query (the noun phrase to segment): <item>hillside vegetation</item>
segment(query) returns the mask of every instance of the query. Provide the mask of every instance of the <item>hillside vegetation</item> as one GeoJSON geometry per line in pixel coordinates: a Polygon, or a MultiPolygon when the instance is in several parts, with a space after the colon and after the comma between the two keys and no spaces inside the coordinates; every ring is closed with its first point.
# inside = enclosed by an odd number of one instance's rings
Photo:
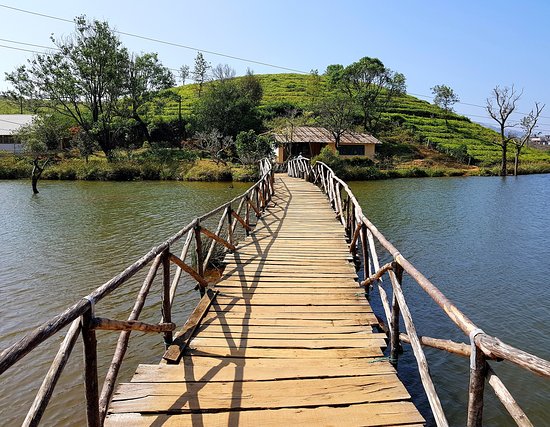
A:
{"type": "MultiPolygon", "coordinates": [[[[496,132],[473,122],[468,118],[454,113],[448,114],[433,104],[409,95],[404,95],[393,99],[381,116],[387,126],[376,136],[385,143],[377,155],[381,168],[390,164],[400,167],[427,167],[444,165],[444,167],[459,168],[469,164],[487,168],[487,172],[498,164],[500,159],[500,148],[490,143],[499,137],[496,132]],[[446,114],[448,126],[445,119],[446,114]]],[[[263,89],[263,96],[259,107],[266,124],[266,132],[272,124],[270,121],[284,116],[293,108],[306,117],[312,103],[326,91],[326,82],[324,76],[318,76],[316,80],[312,75],[292,74],[268,74],[256,76],[263,89]]],[[[174,97],[161,96],[149,103],[146,116],[150,122],[167,122],[177,119],[180,113],[185,117],[189,116],[198,97],[196,84],[189,84],[168,90],[178,94],[180,102],[174,97]]],[[[534,171],[545,171],[550,164],[550,152],[527,147],[522,151],[523,173],[529,172],[532,166],[534,171]]],[[[0,99],[0,114],[19,114],[19,106],[4,99],[0,99]]],[[[511,161],[513,153],[509,153],[511,161]]],[[[243,77],[236,77],[237,81],[243,77]]]]}
{"type": "MultiPolygon", "coordinates": [[[[461,162],[473,164],[484,167],[496,166],[500,160],[500,148],[490,143],[499,138],[496,132],[473,122],[467,117],[452,113],[448,115],[443,110],[433,104],[409,95],[404,95],[394,99],[382,115],[383,119],[393,125],[391,130],[377,135],[382,141],[396,144],[395,150],[389,150],[388,155],[402,154],[404,159],[417,157],[421,158],[426,155],[426,150],[416,149],[414,145],[423,145],[454,157],[461,162]],[[448,127],[445,120],[446,114],[448,127]]],[[[326,86],[324,77],[320,76],[316,87],[312,75],[292,74],[269,74],[257,76],[263,88],[263,96],[260,107],[267,119],[282,115],[291,108],[306,112],[316,97],[320,96],[326,86]]],[[[197,89],[194,83],[170,89],[182,97],[182,114],[189,114],[197,97],[197,89]]],[[[529,163],[550,162],[550,153],[532,148],[526,147],[522,153],[522,160],[525,166],[529,163]]],[[[159,120],[175,119],[178,115],[178,103],[170,100],[163,107],[160,113],[151,108],[149,114],[159,120]]],[[[385,154],[382,150],[381,157],[385,154]]]]}

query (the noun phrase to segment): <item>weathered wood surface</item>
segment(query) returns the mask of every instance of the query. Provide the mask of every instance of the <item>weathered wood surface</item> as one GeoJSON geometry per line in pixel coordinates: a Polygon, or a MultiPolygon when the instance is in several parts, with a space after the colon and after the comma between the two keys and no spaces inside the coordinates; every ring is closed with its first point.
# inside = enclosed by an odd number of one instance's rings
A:
{"type": "Polygon", "coordinates": [[[385,334],[373,333],[372,326],[378,323],[365,297],[365,292],[356,281],[356,274],[344,236],[344,229],[323,194],[313,185],[283,176],[277,176],[273,201],[244,242],[226,257],[227,268],[215,287],[218,292],[207,312],[195,316],[199,321],[180,332],[185,346],[173,346],[172,351],[184,350],[178,364],[140,365],[131,381],[120,385],[112,400],[105,425],[165,426],[204,425],[357,425],[374,426],[401,425],[405,426],[422,425],[424,421],[414,406],[391,364],[383,357],[382,348],[386,346],[385,334]]]}

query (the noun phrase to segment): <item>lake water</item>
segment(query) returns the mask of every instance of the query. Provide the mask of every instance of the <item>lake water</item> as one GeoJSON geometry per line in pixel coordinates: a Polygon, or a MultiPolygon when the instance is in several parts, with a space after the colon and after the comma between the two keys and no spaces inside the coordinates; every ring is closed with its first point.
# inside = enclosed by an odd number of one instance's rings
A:
{"type": "MultiPolygon", "coordinates": [[[[486,332],[497,336],[511,344],[550,360],[550,285],[550,223],[548,219],[550,204],[550,175],[536,175],[516,178],[434,178],[350,183],[369,217],[395,246],[486,332]]],[[[158,182],[105,183],[71,182],[40,182],[40,195],[32,196],[28,181],[0,181],[0,350],[45,320],[91,291],[197,216],[245,191],[247,184],[158,182]]],[[[63,338],[61,334],[43,345],[5,373],[0,380],[0,425],[19,425],[32,401],[34,394],[63,338]]],[[[452,426],[465,424],[468,364],[466,359],[433,350],[426,350],[432,374],[452,426]]],[[[82,358],[81,345],[77,344],[44,419],[44,425],[81,425],[84,421],[82,380],[79,366],[82,358]]],[[[536,425],[546,425],[550,420],[550,383],[508,364],[494,362],[493,366],[536,425]]],[[[465,341],[463,335],[412,281],[405,280],[404,287],[419,334],[465,341]]],[[[129,380],[137,363],[157,363],[163,350],[162,337],[136,334],[132,339],[119,380],[129,380]]],[[[105,317],[124,318],[131,309],[142,275],[97,305],[97,314],[105,317]]],[[[180,307],[175,320],[180,325],[197,303],[198,296],[191,281],[182,281],[176,301],[180,307]]],[[[419,382],[409,347],[406,346],[398,368],[412,394],[419,395],[419,382]]],[[[488,386],[485,426],[511,425],[488,386]]],[[[98,334],[100,349],[100,376],[104,373],[114,349],[116,334],[105,332],[98,334]]],[[[141,319],[157,323],[160,314],[159,287],[157,282],[141,319]]],[[[425,412],[425,401],[420,396],[416,401],[425,412]]]]}
{"type": "MultiPolygon", "coordinates": [[[[550,174],[516,177],[488,177],[405,179],[374,182],[352,182],[351,186],[367,216],[392,243],[478,326],[507,343],[550,360],[550,174]]],[[[468,381],[468,360],[436,350],[427,349],[426,353],[433,378],[451,425],[465,425],[468,381]]],[[[505,362],[491,364],[535,425],[550,425],[550,382],[505,362]]],[[[405,280],[404,289],[419,335],[469,341],[413,280],[405,280]]],[[[485,394],[487,402],[484,419],[486,426],[514,426],[487,384],[485,394]]],[[[405,344],[405,353],[398,368],[404,378],[411,378],[410,372],[417,371],[410,347],[405,344]]],[[[407,382],[411,390],[416,390],[420,383],[419,379],[407,382]]],[[[378,296],[372,295],[373,304],[378,296]]]]}

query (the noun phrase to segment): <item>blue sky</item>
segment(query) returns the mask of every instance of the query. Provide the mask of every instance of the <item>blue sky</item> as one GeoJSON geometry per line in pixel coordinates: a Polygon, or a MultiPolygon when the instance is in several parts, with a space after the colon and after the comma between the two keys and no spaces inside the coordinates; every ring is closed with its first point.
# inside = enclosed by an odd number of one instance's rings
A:
{"type": "MultiPolygon", "coordinates": [[[[364,56],[378,57],[390,68],[406,75],[409,94],[430,95],[430,87],[438,84],[448,84],[457,92],[463,102],[454,108],[476,121],[490,123],[483,108],[466,104],[483,106],[493,87],[514,85],[524,93],[517,111],[527,114],[536,101],[548,104],[539,130],[550,133],[550,86],[548,82],[550,35],[546,23],[550,15],[550,1],[426,1],[280,0],[276,1],[246,0],[159,1],[155,3],[141,0],[48,1],[0,0],[0,4],[71,20],[81,14],[108,21],[116,30],[189,46],[201,50],[212,51],[307,72],[313,68],[323,72],[327,65],[337,63],[346,65],[364,56]]],[[[42,49],[11,43],[5,40],[50,46],[49,34],[60,36],[70,34],[74,28],[70,23],[20,12],[1,7],[0,45],[37,50],[42,49]]],[[[185,64],[192,66],[196,51],[121,35],[121,39],[132,52],[157,52],[165,66],[176,69],[185,64]]],[[[249,66],[256,74],[280,72],[284,70],[203,53],[211,64],[228,63],[242,75],[249,66]]],[[[8,72],[24,63],[31,53],[0,47],[0,73],[8,72]]],[[[0,90],[6,89],[6,83],[1,79],[0,90]]]]}

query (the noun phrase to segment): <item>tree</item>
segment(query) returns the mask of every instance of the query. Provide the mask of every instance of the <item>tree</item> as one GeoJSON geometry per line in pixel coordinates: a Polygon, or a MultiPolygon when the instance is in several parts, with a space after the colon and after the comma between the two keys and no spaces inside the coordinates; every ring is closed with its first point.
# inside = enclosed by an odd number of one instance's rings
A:
{"type": "Polygon", "coordinates": [[[189,78],[190,74],[190,69],[188,65],[182,65],[179,70],[179,76],[182,85],[185,85],[186,80],[189,78]]]}
{"type": "MultiPolygon", "coordinates": [[[[261,126],[261,120],[257,109],[261,99],[257,91],[251,89],[250,81],[224,77],[210,83],[199,100],[194,104],[193,109],[199,131],[209,131],[216,129],[225,136],[235,137],[240,131],[253,129],[258,131],[261,126]]],[[[226,69],[223,76],[230,76],[233,74],[226,69]]],[[[256,79],[252,75],[248,78],[256,79]]]]}
{"type": "Polygon", "coordinates": [[[23,144],[24,150],[32,158],[31,162],[33,166],[31,174],[31,182],[33,193],[38,194],[37,184],[43,172],[57,151],[61,149],[64,140],[69,139],[70,135],[66,123],[51,115],[41,115],[35,117],[32,123],[21,127],[15,134],[15,138],[23,144]]]}
{"type": "Polygon", "coordinates": [[[150,139],[147,124],[142,117],[142,110],[146,103],[152,100],[155,95],[162,90],[173,87],[175,84],[174,76],[169,69],[161,64],[156,53],[146,53],[138,56],[130,55],[128,63],[128,69],[125,83],[126,87],[125,96],[120,103],[123,107],[122,116],[134,120],[137,128],[142,136],[140,142],[150,139]]]}
{"type": "Polygon", "coordinates": [[[405,78],[403,74],[391,71],[377,58],[364,57],[344,68],[338,64],[328,66],[326,72],[330,88],[345,93],[360,109],[362,113],[362,122],[364,129],[375,133],[381,113],[395,96],[405,93],[406,89],[405,78]]]}
{"type": "Polygon", "coordinates": [[[434,104],[444,110],[445,114],[445,124],[448,129],[448,116],[453,110],[453,105],[460,101],[458,95],[449,86],[443,85],[437,85],[431,88],[432,94],[434,94],[434,104]]]}
{"type": "Polygon", "coordinates": [[[514,176],[517,176],[518,172],[519,163],[519,159],[522,149],[526,143],[530,138],[536,126],[541,113],[545,106],[546,105],[540,105],[537,101],[535,104],[535,109],[530,111],[528,115],[522,118],[519,124],[522,130],[522,135],[518,138],[512,138],[511,141],[513,144],[515,149],[514,158],[514,176]]]}
{"type": "Polygon", "coordinates": [[[261,84],[258,78],[254,75],[253,71],[248,67],[246,74],[240,80],[240,89],[243,97],[248,100],[251,104],[255,105],[259,105],[262,99],[263,95],[263,89],[261,84]]]}
{"type": "Polygon", "coordinates": [[[264,135],[257,135],[253,129],[246,132],[245,131],[238,133],[236,140],[236,150],[240,161],[244,164],[249,164],[247,165],[255,164],[264,158],[272,158],[274,153],[273,148],[274,147],[272,139],[268,136],[264,135]]]}
{"type": "Polygon", "coordinates": [[[195,56],[195,61],[194,68],[192,73],[193,79],[198,85],[198,95],[200,98],[203,89],[203,85],[207,80],[207,75],[209,68],[211,68],[210,64],[205,60],[201,52],[198,52],[196,58],[195,56]]]}
{"type": "Polygon", "coordinates": [[[515,126],[509,122],[510,116],[516,108],[516,104],[523,92],[517,93],[513,87],[502,87],[496,86],[492,91],[491,97],[487,98],[486,103],[486,109],[491,118],[497,122],[499,126],[499,132],[500,136],[499,140],[491,142],[501,148],[501,165],[500,176],[507,176],[507,146],[511,139],[506,130],[515,126]]]}
{"type": "Polygon", "coordinates": [[[31,83],[28,76],[26,66],[21,64],[13,73],[5,73],[5,80],[11,84],[13,88],[3,93],[7,98],[17,102],[20,110],[20,114],[24,113],[25,104],[29,101],[28,97],[31,92],[31,83]]]}
{"type": "Polygon", "coordinates": [[[125,94],[128,63],[128,53],[107,23],[95,20],[90,22],[83,16],[75,18],[75,31],[72,36],[57,40],[52,35],[52,41],[58,49],[53,52],[36,55],[15,81],[19,82],[24,79],[29,82],[24,95],[42,101],[42,106],[72,119],[92,140],[96,141],[109,159],[115,144],[115,134],[112,128],[113,118],[116,114],[118,101],[125,94]]]}
{"type": "Polygon", "coordinates": [[[221,132],[216,129],[213,129],[197,133],[196,138],[198,142],[198,148],[208,153],[211,159],[214,160],[217,164],[221,163],[226,164],[225,158],[226,158],[230,149],[234,144],[233,138],[229,136],[224,136],[221,132]]]}
{"type": "Polygon", "coordinates": [[[334,138],[336,148],[339,148],[341,136],[351,129],[353,125],[353,119],[354,105],[348,97],[340,93],[337,93],[332,95],[328,95],[321,99],[315,108],[315,112],[317,115],[317,123],[329,130],[334,138]]]}

